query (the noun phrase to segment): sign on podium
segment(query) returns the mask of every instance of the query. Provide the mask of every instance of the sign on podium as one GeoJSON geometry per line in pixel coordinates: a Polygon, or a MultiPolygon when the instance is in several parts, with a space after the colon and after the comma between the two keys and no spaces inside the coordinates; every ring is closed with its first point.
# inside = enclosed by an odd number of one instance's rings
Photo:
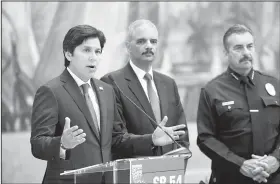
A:
{"type": "Polygon", "coordinates": [[[184,177],[185,171],[187,164],[188,159],[191,157],[191,153],[186,154],[168,155],[149,157],[134,158],[124,159],[117,160],[102,164],[99,164],[75,170],[66,171],[60,174],[63,175],[70,175],[74,177],[74,182],[79,184],[79,181],[82,181],[83,177],[87,176],[91,174],[98,173],[106,174],[106,183],[112,183],[116,184],[119,183],[126,184],[143,183],[152,184],[150,183],[158,184],[156,183],[165,184],[173,184],[177,183],[181,184],[184,183],[184,177]]]}

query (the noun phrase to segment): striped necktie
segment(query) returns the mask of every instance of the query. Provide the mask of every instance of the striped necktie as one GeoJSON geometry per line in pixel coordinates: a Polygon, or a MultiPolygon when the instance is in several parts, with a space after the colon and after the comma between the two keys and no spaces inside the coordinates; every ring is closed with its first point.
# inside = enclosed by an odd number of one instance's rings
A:
{"type": "Polygon", "coordinates": [[[83,90],[84,97],[86,101],[88,107],[93,119],[94,125],[98,133],[99,131],[99,127],[97,118],[92,102],[89,95],[88,90],[90,86],[88,83],[86,83],[82,85],[81,86],[83,90]]]}
{"type": "Polygon", "coordinates": [[[160,106],[159,99],[157,95],[155,90],[153,89],[152,84],[152,76],[148,73],[146,73],[144,77],[146,79],[147,83],[147,89],[150,102],[152,109],[156,119],[157,123],[160,123],[161,121],[161,117],[160,106]]]}

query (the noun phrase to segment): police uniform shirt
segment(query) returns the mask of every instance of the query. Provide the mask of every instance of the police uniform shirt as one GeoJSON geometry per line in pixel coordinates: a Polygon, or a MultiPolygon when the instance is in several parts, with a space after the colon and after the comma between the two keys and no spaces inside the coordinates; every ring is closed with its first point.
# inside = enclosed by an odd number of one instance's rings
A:
{"type": "Polygon", "coordinates": [[[197,143],[201,150],[205,154],[212,160],[212,169],[217,168],[221,170],[234,169],[238,172],[244,161],[251,158],[251,156],[254,152],[253,138],[258,141],[258,140],[264,144],[262,150],[264,154],[271,154],[280,160],[279,151],[279,124],[280,120],[279,91],[279,81],[275,78],[263,74],[257,71],[252,69],[248,75],[250,87],[254,95],[247,97],[245,86],[241,81],[242,77],[231,69],[229,68],[225,72],[218,76],[208,83],[205,87],[201,89],[197,118],[197,122],[198,134],[197,143]],[[259,128],[261,134],[254,132],[253,125],[259,128]],[[269,82],[270,89],[265,88],[269,82]],[[251,98],[250,102],[247,101],[251,98]]]}

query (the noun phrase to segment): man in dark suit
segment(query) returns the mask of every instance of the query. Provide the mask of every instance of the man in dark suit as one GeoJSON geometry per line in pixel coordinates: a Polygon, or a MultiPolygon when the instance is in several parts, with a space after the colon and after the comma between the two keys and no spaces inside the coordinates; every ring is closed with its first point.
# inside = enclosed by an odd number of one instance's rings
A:
{"type": "MultiPolygon", "coordinates": [[[[118,109],[122,119],[126,123],[126,127],[129,133],[144,135],[145,134],[150,134],[157,128],[156,124],[159,123],[164,116],[168,116],[167,126],[173,126],[182,124],[186,126],[185,130],[186,134],[180,137],[179,143],[183,146],[189,147],[188,131],[186,123],[186,119],[179,95],[176,83],[172,78],[157,72],[152,69],[152,64],[155,58],[158,40],[158,32],[156,27],[150,20],[137,20],[129,26],[126,44],[129,55],[129,63],[123,68],[108,74],[102,77],[101,80],[113,86],[116,94],[118,109]],[[138,107],[142,109],[140,111],[138,107]]],[[[174,149],[177,148],[176,144],[173,144],[160,147],[156,147],[149,153],[153,155],[155,151],[157,155],[161,155],[174,149]]],[[[117,153],[116,159],[120,157],[121,153],[117,153]]]]}
{"type": "MultiPolygon", "coordinates": [[[[73,178],[59,175],[66,170],[71,170],[102,163],[107,162],[111,160],[111,149],[118,149],[125,150],[124,154],[128,156],[136,154],[145,155],[149,155],[150,149],[153,145],[164,145],[172,143],[172,140],[160,129],[155,130],[152,135],[136,135],[128,134],[120,119],[116,106],[113,88],[109,85],[92,77],[96,69],[106,40],[104,34],[95,28],[87,25],[80,25],[70,29],[66,35],[63,42],[63,48],[66,68],[61,75],[48,82],[37,90],[33,105],[32,120],[31,145],[32,153],[36,158],[47,160],[47,167],[43,183],[74,183],[73,178]]],[[[184,134],[184,131],[175,131],[184,128],[184,126],[165,127],[166,119],[160,123],[166,131],[169,132],[174,139],[179,139],[180,135],[184,134]]],[[[104,178],[100,173],[92,177],[84,182],[99,183],[104,183],[104,178]]]]}

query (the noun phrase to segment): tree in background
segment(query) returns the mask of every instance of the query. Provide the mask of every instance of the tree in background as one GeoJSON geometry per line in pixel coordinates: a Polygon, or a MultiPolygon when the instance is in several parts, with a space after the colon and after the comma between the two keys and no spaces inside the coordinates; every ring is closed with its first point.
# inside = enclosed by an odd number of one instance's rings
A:
{"type": "Polygon", "coordinates": [[[45,83],[49,80],[59,75],[63,71],[64,67],[64,58],[62,48],[62,42],[67,31],[72,27],[79,24],[82,24],[84,18],[84,14],[86,6],[86,3],[59,2],[58,6],[56,10],[55,14],[50,26],[51,26],[46,38],[40,57],[40,61],[38,65],[33,79],[35,84],[36,88],[45,83]]]}
{"type": "MultiPolygon", "coordinates": [[[[279,78],[279,38],[279,17],[280,2],[128,2],[128,9],[117,9],[111,16],[118,16],[119,18],[109,18],[103,17],[106,13],[95,12],[100,7],[112,7],[105,4],[77,2],[2,2],[2,95],[1,99],[2,109],[2,119],[3,131],[27,130],[30,125],[29,118],[35,89],[42,84],[59,74],[63,69],[62,40],[67,31],[73,26],[92,20],[91,16],[98,15],[94,19],[95,23],[100,20],[98,26],[107,28],[114,25],[109,33],[108,48],[108,55],[112,54],[112,57],[108,57],[103,69],[110,63],[114,62],[114,66],[121,66],[127,62],[127,56],[124,51],[124,43],[118,44],[114,43],[123,40],[121,30],[135,20],[140,18],[149,19],[155,23],[159,30],[159,53],[154,65],[155,69],[175,78],[188,119],[192,121],[196,119],[196,108],[198,101],[199,90],[209,80],[223,71],[227,65],[224,59],[222,37],[226,29],[233,24],[240,23],[248,25],[255,34],[258,59],[255,64],[256,68],[279,78]],[[123,60],[111,61],[115,54],[124,55],[123,60]],[[94,5],[94,9],[89,8],[94,5]],[[125,20],[123,16],[128,16],[125,20]],[[101,22],[105,20],[110,22],[101,22]],[[112,47],[121,47],[115,49],[112,47]],[[112,24],[112,22],[120,22],[112,24]]],[[[120,8],[125,4],[119,4],[120,8]]]]}
{"type": "Polygon", "coordinates": [[[155,65],[155,69],[174,77],[179,87],[179,91],[182,99],[187,117],[190,121],[195,121],[196,117],[196,107],[198,103],[198,96],[200,88],[208,81],[225,70],[228,65],[224,58],[222,38],[226,30],[233,24],[245,24],[251,28],[255,35],[258,58],[255,64],[255,68],[273,75],[279,78],[279,6],[280,2],[155,2],[151,4],[140,2],[130,2],[130,21],[141,18],[145,18],[156,21],[154,22],[158,27],[160,36],[159,54],[155,65]]]}
{"type": "MultiPolygon", "coordinates": [[[[3,43],[2,51],[3,55],[2,56],[2,94],[1,98],[2,110],[2,131],[4,132],[9,131],[28,130],[30,126],[31,104],[32,106],[34,91],[35,91],[30,76],[26,72],[26,67],[22,66],[22,58],[32,58],[32,54],[25,53],[27,57],[19,57],[23,54],[19,54],[20,50],[19,48],[22,40],[15,24],[15,23],[9,14],[4,10],[2,10],[3,27],[5,27],[2,31],[2,45],[3,43]]],[[[26,41],[27,44],[34,43],[28,39],[26,41]]],[[[30,68],[32,68],[32,61],[30,64],[30,68]]]]}

